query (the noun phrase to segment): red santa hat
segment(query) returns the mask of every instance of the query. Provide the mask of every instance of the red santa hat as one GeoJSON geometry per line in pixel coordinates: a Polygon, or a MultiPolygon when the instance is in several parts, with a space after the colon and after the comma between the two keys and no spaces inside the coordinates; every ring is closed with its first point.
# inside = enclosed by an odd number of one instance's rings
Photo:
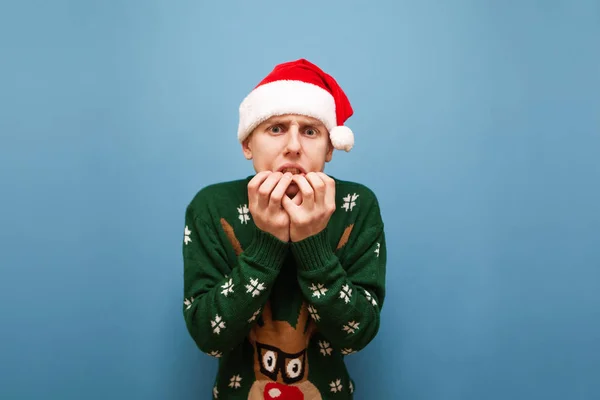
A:
{"type": "Polygon", "coordinates": [[[288,114],[298,114],[312,117],[321,121],[328,130],[334,149],[350,151],[354,144],[353,132],[343,124],[353,114],[353,110],[346,95],[333,77],[327,74],[315,65],[304,59],[278,64],[248,95],[242,102],[239,109],[238,141],[243,142],[256,126],[273,116],[288,114]]]}

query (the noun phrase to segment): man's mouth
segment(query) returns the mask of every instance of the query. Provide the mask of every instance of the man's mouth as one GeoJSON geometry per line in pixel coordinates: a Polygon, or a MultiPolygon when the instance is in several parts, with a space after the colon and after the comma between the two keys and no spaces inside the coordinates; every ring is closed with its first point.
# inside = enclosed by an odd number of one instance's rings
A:
{"type": "Polygon", "coordinates": [[[300,174],[303,172],[300,169],[296,168],[284,168],[280,171],[283,173],[289,172],[293,174],[300,174]]]}
{"type": "Polygon", "coordinates": [[[305,175],[305,173],[301,168],[297,167],[284,167],[280,169],[279,168],[279,172],[285,173],[288,172],[292,173],[293,175],[297,175],[297,174],[301,175],[305,175]]]}

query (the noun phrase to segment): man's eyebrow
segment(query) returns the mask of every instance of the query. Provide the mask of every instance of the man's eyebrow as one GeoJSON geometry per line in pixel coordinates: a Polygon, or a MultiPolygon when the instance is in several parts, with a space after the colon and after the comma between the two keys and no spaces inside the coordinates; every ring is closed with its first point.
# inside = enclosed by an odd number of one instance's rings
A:
{"type": "Polygon", "coordinates": [[[315,127],[315,128],[324,125],[321,121],[316,120],[312,120],[306,119],[307,120],[303,120],[299,121],[299,124],[304,127],[308,126],[315,127]]]}
{"type": "Polygon", "coordinates": [[[300,124],[306,126],[313,126],[315,127],[319,125],[323,125],[322,123],[318,121],[304,120],[305,121],[301,121],[300,124]]]}
{"type": "Polygon", "coordinates": [[[305,129],[307,128],[311,128],[316,130],[320,132],[327,131],[327,127],[321,122],[308,121],[300,124],[301,128],[305,129]]]}
{"type": "Polygon", "coordinates": [[[263,125],[267,127],[269,126],[276,125],[285,125],[289,124],[289,120],[288,122],[284,117],[272,117],[262,122],[261,125],[263,125]]]}
{"type": "MultiPolygon", "coordinates": [[[[279,124],[289,124],[290,122],[289,120],[284,117],[274,117],[269,120],[264,122],[270,124],[268,125],[279,124]]],[[[319,121],[314,121],[306,119],[307,120],[302,120],[298,122],[302,126],[306,126],[317,127],[323,125],[323,123],[319,121]]]]}
{"type": "Polygon", "coordinates": [[[279,118],[275,117],[277,118],[273,118],[266,121],[265,122],[269,124],[277,124],[290,123],[284,118],[279,118]]]}

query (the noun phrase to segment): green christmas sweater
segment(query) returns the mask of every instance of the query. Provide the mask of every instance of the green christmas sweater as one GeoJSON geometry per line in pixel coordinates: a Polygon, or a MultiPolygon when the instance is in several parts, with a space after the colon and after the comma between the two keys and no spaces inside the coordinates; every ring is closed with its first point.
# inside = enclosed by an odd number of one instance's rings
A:
{"type": "Polygon", "coordinates": [[[183,314],[189,333],[201,351],[218,359],[218,370],[212,394],[215,399],[353,399],[354,383],[346,368],[344,357],[366,347],[378,332],[385,293],[386,249],[384,227],[377,198],[371,190],[362,184],[336,179],[336,208],[325,231],[298,242],[283,242],[274,236],[256,228],[248,208],[247,186],[253,176],[244,179],[214,184],[201,189],[186,208],[183,244],[184,280],[183,314]]]}

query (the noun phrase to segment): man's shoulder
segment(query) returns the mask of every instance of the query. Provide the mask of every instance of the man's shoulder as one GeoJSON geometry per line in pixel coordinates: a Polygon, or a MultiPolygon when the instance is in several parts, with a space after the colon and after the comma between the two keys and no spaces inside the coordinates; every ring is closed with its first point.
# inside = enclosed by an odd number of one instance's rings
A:
{"type": "Polygon", "coordinates": [[[199,189],[195,197],[209,197],[215,195],[219,195],[223,193],[239,192],[241,190],[247,190],[247,184],[250,178],[248,177],[231,180],[211,183],[199,189]]]}
{"type": "Polygon", "coordinates": [[[199,189],[192,198],[187,207],[197,211],[204,210],[208,208],[213,208],[218,206],[237,205],[247,199],[247,185],[251,177],[246,177],[233,180],[224,181],[211,183],[199,189]]]}
{"type": "Polygon", "coordinates": [[[356,199],[361,196],[363,200],[365,200],[377,202],[377,197],[374,191],[370,187],[363,183],[355,181],[342,179],[332,176],[336,183],[336,198],[343,198],[356,199]]]}

